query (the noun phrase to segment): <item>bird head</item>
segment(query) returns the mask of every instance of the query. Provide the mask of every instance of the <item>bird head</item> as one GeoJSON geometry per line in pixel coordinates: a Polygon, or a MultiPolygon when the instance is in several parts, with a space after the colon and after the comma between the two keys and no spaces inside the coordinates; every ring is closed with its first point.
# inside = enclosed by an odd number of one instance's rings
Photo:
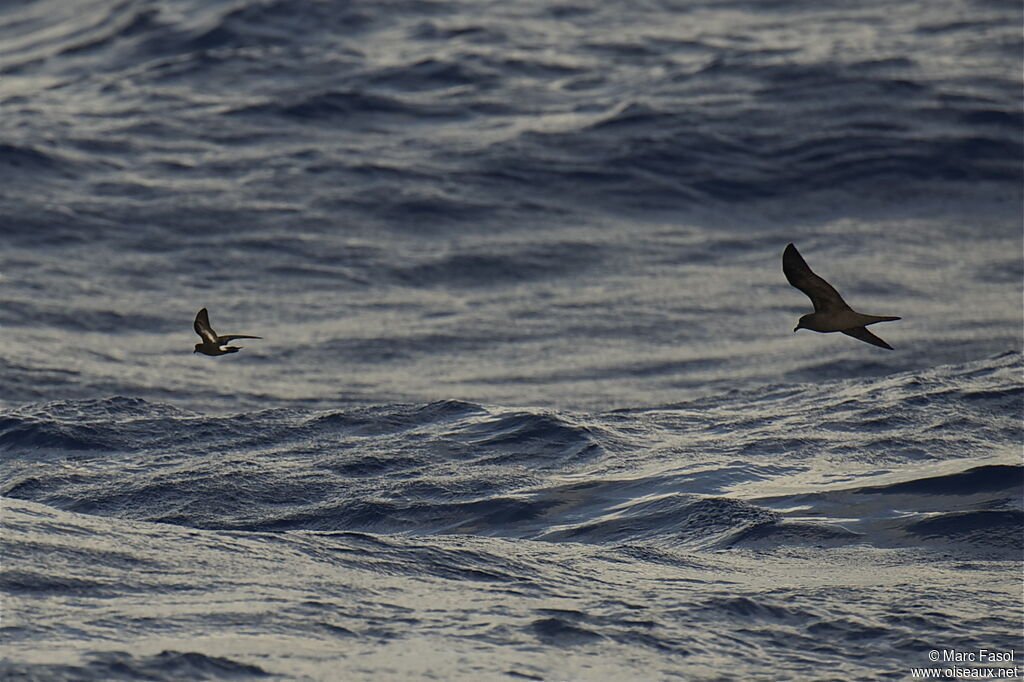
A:
{"type": "Polygon", "coordinates": [[[199,353],[202,345],[201,343],[195,345],[194,353],[199,353]]]}
{"type": "Polygon", "coordinates": [[[810,315],[803,315],[798,321],[798,325],[793,329],[794,333],[800,329],[810,329],[810,326],[805,323],[805,322],[810,315]]]}

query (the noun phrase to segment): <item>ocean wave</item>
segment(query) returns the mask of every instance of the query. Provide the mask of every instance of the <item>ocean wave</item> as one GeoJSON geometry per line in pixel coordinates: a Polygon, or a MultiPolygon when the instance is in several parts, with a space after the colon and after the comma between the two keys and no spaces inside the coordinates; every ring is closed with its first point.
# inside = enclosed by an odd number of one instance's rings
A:
{"type": "Polygon", "coordinates": [[[540,539],[553,542],[583,542],[605,544],[617,544],[647,541],[666,546],[683,545],[694,547],[709,547],[724,543],[726,539],[749,528],[772,522],[776,517],[775,512],[740,501],[722,498],[687,495],[676,495],[650,500],[633,501],[608,510],[607,518],[598,517],[576,527],[563,527],[542,535],[540,539]]]}
{"type": "MultiPolygon", "coordinates": [[[[165,151],[214,152],[221,169],[248,176],[252,169],[245,151],[273,140],[286,155],[297,138],[309,148],[333,149],[338,133],[389,134],[368,144],[358,156],[408,158],[401,144],[419,149],[414,163],[444,160],[417,192],[424,198],[401,203],[401,183],[359,190],[400,202],[382,220],[397,220],[404,210],[418,218],[459,219],[461,203],[480,207],[514,205],[528,197],[535,210],[568,209],[571,202],[654,210],[798,196],[839,189],[854,196],[892,183],[921,188],[937,183],[993,183],[1019,195],[1022,172],[1015,151],[1022,144],[1017,80],[994,71],[982,80],[961,70],[937,76],[928,70],[928,50],[941,50],[950,32],[983,31],[999,45],[1006,22],[984,17],[968,26],[923,20],[918,37],[929,48],[909,56],[891,53],[844,55],[811,62],[798,50],[755,39],[744,46],[709,35],[627,37],[583,30],[542,51],[533,47],[545,35],[523,30],[519,16],[503,31],[495,21],[448,22],[456,7],[402,0],[393,4],[405,19],[396,30],[415,50],[384,62],[373,57],[381,7],[356,4],[330,13],[319,3],[300,0],[243,3],[227,8],[186,4],[181,10],[109,1],[75,17],[28,8],[37,40],[20,42],[5,55],[0,67],[15,74],[43,69],[86,101],[117,102],[125,80],[132,82],[131,107],[116,109],[118,139],[134,148],[115,150],[111,126],[83,126],[70,135],[82,156],[73,159],[38,135],[0,149],[0,167],[31,178],[86,178],[113,196],[145,196],[164,175],[198,170],[166,157],[165,151]],[[464,126],[466,143],[438,148],[428,141],[440,135],[451,140],[450,126],[464,126]],[[136,161],[146,158],[156,181],[139,186],[136,161]],[[632,83],[636,66],[647,66],[643,89],[632,83]],[[454,193],[444,178],[458,176],[465,189],[454,193]],[[146,127],[166,127],[172,134],[145,135],[146,127]],[[417,143],[408,137],[410,124],[422,132],[417,143]],[[607,69],[609,51],[623,63],[607,69]],[[433,44],[442,39],[453,44],[442,51],[433,44]],[[280,132],[280,121],[290,122],[288,136],[280,132]],[[82,80],[83,70],[98,76],[82,80]]],[[[592,12],[565,7],[558,13],[589,26],[592,12]]],[[[280,175],[256,180],[264,194],[278,186],[280,175]]],[[[313,193],[333,195],[330,177],[322,177],[313,193]]],[[[17,115],[26,123],[39,116],[34,104],[17,115]]],[[[326,163],[344,166],[350,150],[326,163]]],[[[80,118],[83,112],[61,111],[59,117],[80,118]]],[[[656,23],[659,10],[646,9],[656,23]]]]}
{"type": "MultiPolygon", "coordinates": [[[[1024,176],[1014,150],[1021,145],[1021,112],[1015,108],[997,109],[987,100],[959,101],[954,107],[940,102],[946,87],[885,76],[889,68],[857,69],[844,65],[756,65],[714,63],[696,78],[739,78],[751,81],[756,103],[746,110],[712,120],[697,106],[683,106],[667,96],[656,103],[640,101],[618,106],[596,122],[578,128],[554,132],[523,132],[513,141],[496,144],[482,170],[532,184],[538,179],[564,193],[579,187],[599,188],[622,201],[634,193],[641,201],[737,201],[812,193],[835,187],[853,188],[868,182],[988,181],[1019,184],[1024,176]],[[811,119],[828,124],[793,128],[793,122],[811,119]],[[808,109],[794,118],[790,113],[794,106],[808,109]]],[[[996,86],[1007,94],[1013,87],[1009,81],[996,86]]]]}
{"type": "Polygon", "coordinates": [[[512,245],[498,252],[490,247],[481,251],[468,250],[432,256],[419,256],[419,261],[392,268],[391,275],[395,281],[409,286],[426,287],[436,286],[477,287],[492,287],[524,282],[576,276],[591,268],[599,268],[607,255],[600,245],[577,242],[557,242],[542,244],[512,245]]]}
{"type": "Polygon", "coordinates": [[[866,495],[879,493],[884,494],[952,495],[961,496],[998,491],[1012,492],[1024,484],[1024,466],[1000,465],[987,465],[969,469],[965,471],[939,476],[922,478],[881,486],[870,486],[858,489],[854,492],[866,495]]]}
{"type": "Polygon", "coordinates": [[[102,308],[89,308],[81,306],[69,311],[65,306],[57,305],[51,300],[38,299],[29,301],[6,301],[0,315],[0,324],[8,328],[15,329],[29,325],[45,324],[52,329],[58,329],[73,332],[98,332],[115,333],[129,329],[158,333],[168,333],[178,328],[175,322],[163,316],[136,311],[129,315],[121,311],[102,308]]]}
{"type": "Polygon", "coordinates": [[[258,666],[240,663],[229,659],[192,652],[165,651],[152,655],[136,655],[122,650],[91,654],[83,664],[75,665],[66,664],[18,663],[7,661],[0,663],[0,674],[8,679],[45,682],[111,681],[122,680],[127,682],[140,679],[213,679],[258,678],[269,675],[258,666]]]}
{"type": "Polygon", "coordinates": [[[322,123],[332,123],[339,119],[362,122],[371,127],[378,124],[384,117],[401,117],[410,120],[437,117],[460,117],[463,113],[462,108],[433,104],[424,104],[402,97],[368,93],[358,90],[341,90],[299,95],[292,101],[276,101],[250,105],[227,112],[233,115],[248,115],[271,114],[289,119],[322,123]]]}
{"type": "Polygon", "coordinates": [[[86,156],[48,145],[40,145],[0,143],[0,178],[6,185],[17,187],[27,183],[60,182],[73,181],[92,171],[103,170],[110,165],[86,156]]]}
{"type": "Polygon", "coordinates": [[[889,484],[785,496],[759,501],[772,507],[791,509],[778,522],[737,538],[737,545],[762,547],[778,544],[817,542],[823,544],[871,543],[883,547],[908,547],[923,546],[950,551],[974,552],[1018,556],[1022,545],[1019,535],[1010,529],[1022,519],[1021,501],[1024,497],[1024,467],[1019,465],[993,464],[932,476],[908,479],[889,484]],[[814,516],[814,523],[799,520],[814,516]]]}
{"type": "Polygon", "coordinates": [[[694,405],[586,416],[539,410],[496,409],[463,400],[318,411],[284,408],[211,416],[133,398],[50,402],[9,411],[0,424],[0,445],[8,455],[3,492],[80,512],[206,528],[468,534],[611,545],[641,542],[664,546],[723,547],[868,544],[907,547],[950,544],[994,552],[1023,492],[1021,467],[997,462],[877,483],[865,473],[862,485],[746,499],[721,494],[736,484],[780,476],[814,452],[853,463],[934,462],[965,457],[962,448],[982,438],[997,452],[1020,434],[1016,355],[919,374],[721,394],[694,405]],[[625,463],[639,456],[663,462],[662,470],[631,477],[625,463]],[[65,460],[80,463],[62,475],[45,475],[39,464],[65,460]],[[710,456],[724,461],[691,473],[690,465],[710,456]]]}

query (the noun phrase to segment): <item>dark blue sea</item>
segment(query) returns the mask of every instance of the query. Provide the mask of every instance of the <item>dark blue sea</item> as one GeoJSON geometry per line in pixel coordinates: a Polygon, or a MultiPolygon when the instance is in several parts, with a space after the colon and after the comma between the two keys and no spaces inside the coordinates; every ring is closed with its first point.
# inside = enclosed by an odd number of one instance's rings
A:
{"type": "Polygon", "coordinates": [[[1024,674],[1024,360],[1024,91],[1024,8],[1018,0],[769,0],[555,0],[3,0],[0,4],[0,679],[43,681],[180,680],[407,681],[895,680],[1024,674]],[[860,312],[903,317],[871,328],[895,350],[794,328],[811,303],[782,276],[781,255],[788,242],[860,312]],[[193,317],[205,306],[217,333],[259,335],[221,358],[194,354],[193,317]]]}

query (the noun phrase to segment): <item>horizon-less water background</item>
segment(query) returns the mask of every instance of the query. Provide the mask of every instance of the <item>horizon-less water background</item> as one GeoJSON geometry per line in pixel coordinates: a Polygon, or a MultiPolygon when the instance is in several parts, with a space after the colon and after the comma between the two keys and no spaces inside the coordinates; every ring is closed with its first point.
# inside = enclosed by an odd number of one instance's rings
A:
{"type": "Polygon", "coordinates": [[[23,680],[396,680],[905,679],[936,650],[1021,650],[1022,468],[1022,9],[1019,2],[578,2],[32,0],[0,3],[0,434],[3,543],[0,677],[23,680]],[[860,311],[904,318],[874,327],[892,353],[838,334],[791,333],[810,303],[782,277],[781,253],[788,241],[860,311]],[[193,354],[192,318],[204,306],[218,332],[262,335],[219,359],[193,354]]]}

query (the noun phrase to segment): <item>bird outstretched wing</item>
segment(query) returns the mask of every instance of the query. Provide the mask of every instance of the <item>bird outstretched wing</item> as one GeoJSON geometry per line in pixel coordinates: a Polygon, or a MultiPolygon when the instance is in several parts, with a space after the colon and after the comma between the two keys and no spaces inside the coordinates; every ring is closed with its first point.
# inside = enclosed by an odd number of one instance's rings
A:
{"type": "Polygon", "coordinates": [[[217,334],[212,330],[209,320],[207,309],[203,308],[198,312],[194,322],[194,328],[197,334],[206,342],[213,344],[219,344],[217,334]]]}
{"type": "Polygon", "coordinates": [[[894,350],[891,346],[883,340],[872,333],[862,326],[849,329],[842,330],[842,333],[870,344],[887,349],[894,350]]]}
{"type": "Polygon", "coordinates": [[[225,335],[217,337],[219,343],[225,343],[235,339],[262,339],[263,337],[256,336],[250,335],[225,335]]]}
{"type": "Polygon", "coordinates": [[[811,270],[794,245],[790,242],[784,250],[783,259],[783,271],[790,284],[804,293],[810,298],[816,313],[837,311],[850,309],[837,291],[827,282],[811,270]]]}

